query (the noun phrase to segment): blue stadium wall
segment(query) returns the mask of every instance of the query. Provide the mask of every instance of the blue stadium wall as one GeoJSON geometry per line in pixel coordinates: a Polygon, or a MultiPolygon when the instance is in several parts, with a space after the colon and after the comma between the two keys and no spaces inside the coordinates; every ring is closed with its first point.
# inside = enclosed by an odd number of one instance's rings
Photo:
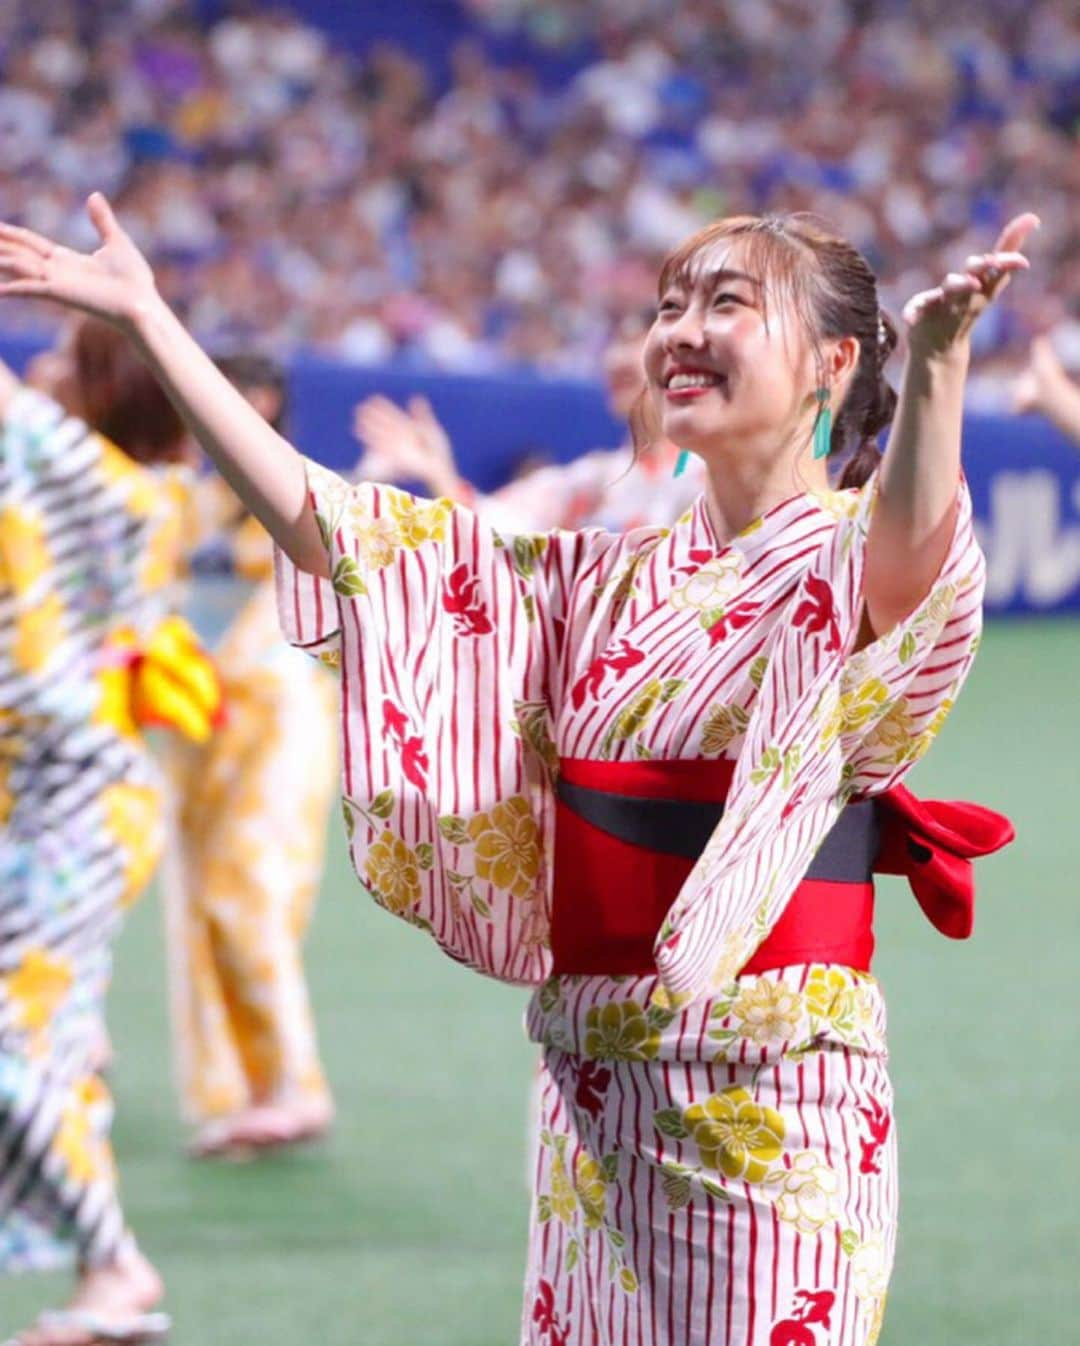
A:
{"type": "MultiPolygon", "coordinates": [[[[501,484],[524,459],[566,461],[586,450],[619,442],[620,428],[606,412],[602,392],[596,384],[520,374],[485,377],[439,375],[395,368],[351,366],[301,357],[290,367],[292,437],[304,451],[333,467],[350,468],[359,452],[349,430],[355,401],[377,391],[402,402],[415,393],[427,394],[454,441],[463,473],[486,490],[501,484]]],[[[1080,453],[1042,419],[969,415],[965,430],[965,461],[982,542],[988,558],[987,611],[997,614],[1042,614],[1080,610],[1080,453]]],[[[0,355],[18,369],[39,344],[29,338],[0,339],[0,355]]]]}

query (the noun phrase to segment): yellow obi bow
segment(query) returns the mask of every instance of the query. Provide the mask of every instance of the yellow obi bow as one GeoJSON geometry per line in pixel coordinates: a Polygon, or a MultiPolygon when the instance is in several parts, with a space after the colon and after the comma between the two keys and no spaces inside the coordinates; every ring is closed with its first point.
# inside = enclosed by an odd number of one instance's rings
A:
{"type": "Polygon", "coordinates": [[[107,643],[104,663],[97,676],[103,690],[96,718],[129,737],[144,727],[159,726],[173,729],[195,742],[204,743],[223,719],[224,708],[220,681],[212,663],[189,624],[177,615],[162,620],[143,644],[129,627],[113,632],[107,643]]]}

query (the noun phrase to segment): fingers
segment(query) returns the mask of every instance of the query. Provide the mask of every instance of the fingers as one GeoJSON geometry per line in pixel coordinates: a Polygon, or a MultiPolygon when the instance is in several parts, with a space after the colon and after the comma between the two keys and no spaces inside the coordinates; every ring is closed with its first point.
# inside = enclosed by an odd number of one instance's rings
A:
{"type": "Polygon", "coordinates": [[[109,203],[103,194],[95,191],[87,200],[87,213],[103,242],[108,242],[116,238],[122,232],[109,203]]]}
{"type": "Polygon", "coordinates": [[[45,261],[37,254],[16,253],[0,248],[0,275],[13,281],[45,281],[45,261]]]}
{"type": "Polygon", "coordinates": [[[995,244],[994,252],[1003,252],[1019,250],[1031,233],[1042,225],[1039,217],[1031,212],[1024,212],[1010,220],[1002,230],[995,244]]]}
{"type": "Polygon", "coordinates": [[[905,306],[902,313],[903,319],[908,326],[913,326],[918,323],[929,309],[945,301],[945,292],[941,286],[918,293],[912,297],[905,306]]]}
{"type": "Polygon", "coordinates": [[[433,423],[438,424],[436,415],[428,398],[422,395],[416,395],[410,399],[408,406],[409,411],[413,418],[425,422],[428,426],[433,423]]]}
{"type": "Polygon", "coordinates": [[[409,405],[409,409],[414,427],[423,435],[427,447],[433,452],[446,454],[450,452],[450,442],[445,428],[437,416],[428,399],[421,395],[411,398],[409,405]]]}
{"type": "Polygon", "coordinates": [[[934,309],[946,307],[953,294],[944,288],[950,279],[955,279],[961,283],[961,287],[954,293],[970,293],[975,288],[968,285],[967,278],[952,272],[943,283],[912,296],[904,306],[904,322],[911,328],[934,309]]]}
{"type": "Polygon", "coordinates": [[[979,279],[980,285],[989,298],[993,299],[1007,286],[1012,273],[1030,268],[1030,261],[1022,253],[1005,251],[969,257],[965,264],[966,270],[979,279]]]}
{"type": "Polygon", "coordinates": [[[48,298],[52,297],[50,288],[46,281],[34,280],[18,280],[14,281],[0,282],[0,297],[7,296],[18,296],[48,298]]]}
{"type": "Polygon", "coordinates": [[[955,311],[967,307],[972,296],[981,295],[988,300],[994,299],[1008,283],[1011,273],[1030,269],[1030,261],[1023,253],[1013,250],[998,250],[989,253],[969,256],[966,260],[964,272],[950,272],[939,286],[915,295],[905,307],[903,313],[904,321],[911,327],[932,308],[949,304],[955,311]]]}
{"type": "Polygon", "coordinates": [[[909,327],[914,326],[933,311],[943,309],[955,314],[963,311],[967,306],[971,296],[981,292],[981,286],[975,277],[951,272],[942,285],[915,295],[905,306],[902,314],[904,321],[909,327]]]}
{"type": "Polygon", "coordinates": [[[982,284],[977,274],[951,272],[945,278],[940,288],[946,297],[953,297],[980,292],[982,284]]]}
{"type": "Polygon", "coordinates": [[[386,398],[370,398],[368,403],[361,406],[356,412],[355,423],[362,438],[376,438],[382,436],[400,436],[412,431],[412,422],[408,414],[386,398]]]}
{"type": "Polygon", "coordinates": [[[397,410],[396,405],[386,396],[379,394],[374,394],[362,400],[356,404],[355,410],[357,414],[365,414],[370,411],[391,410],[397,410]]]}
{"type": "Polygon", "coordinates": [[[0,243],[8,248],[25,249],[43,258],[49,258],[55,250],[55,245],[47,239],[31,230],[20,226],[0,222],[0,243]]]}

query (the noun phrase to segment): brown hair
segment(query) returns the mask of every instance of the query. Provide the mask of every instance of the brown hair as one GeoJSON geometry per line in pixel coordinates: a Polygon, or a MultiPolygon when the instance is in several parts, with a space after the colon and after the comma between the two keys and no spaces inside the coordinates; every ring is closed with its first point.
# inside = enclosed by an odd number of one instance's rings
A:
{"type": "Polygon", "coordinates": [[[288,390],[284,369],[275,359],[261,352],[250,350],[243,350],[219,356],[215,362],[218,368],[238,390],[247,395],[254,390],[265,389],[273,393],[277,400],[275,415],[268,421],[274,430],[282,432],[287,412],[288,390]]]}
{"type": "Polygon", "coordinates": [[[94,429],[114,443],[136,462],[151,464],[180,461],[184,454],[186,432],[183,422],[162,388],[127,340],[118,330],[98,319],[88,318],[79,321],[72,337],[71,352],[80,416],[94,429]]]}
{"type": "MultiPolygon", "coordinates": [[[[817,357],[821,341],[853,335],[860,344],[858,363],[841,407],[834,409],[830,456],[846,459],[839,486],[861,486],[870,476],[880,460],[875,438],[892,420],[897,398],[883,371],[897,343],[896,327],[879,306],[876,275],[855,247],[802,215],[745,216],[725,218],[706,226],[673,250],[663,263],[657,288],[661,299],[670,285],[691,279],[704,253],[718,242],[739,238],[745,251],[747,267],[760,283],[766,323],[770,296],[789,295],[817,357]]],[[[647,390],[634,406],[630,421],[635,448],[640,451],[659,438],[655,415],[647,390]]]]}

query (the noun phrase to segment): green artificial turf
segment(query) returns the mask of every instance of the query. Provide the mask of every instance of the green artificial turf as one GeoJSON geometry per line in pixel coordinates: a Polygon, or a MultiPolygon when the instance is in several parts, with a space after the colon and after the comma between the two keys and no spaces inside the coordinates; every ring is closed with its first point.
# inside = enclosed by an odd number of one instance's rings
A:
{"type": "MultiPolygon", "coordinates": [[[[116,1142],[130,1221],[167,1278],[179,1346],[515,1346],[525,1234],[524,1139],[532,1054],[520,1027],[524,994],[469,975],[436,952],[420,934],[376,910],[350,877],[340,827],[334,822],[329,867],[308,957],[322,1040],[341,1115],[333,1140],[323,1147],[246,1166],[192,1163],[183,1158],[169,1067],[160,911],[150,898],[133,914],[121,945],[110,1016],[118,1053],[116,1142]]],[[[915,784],[923,794],[976,798],[1013,815],[1020,839],[1005,855],[980,863],[977,934],[967,945],[946,942],[924,921],[901,881],[880,884],[877,964],[889,998],[902,1158],[902,1237],[882,1346],[1001,1346],[1080,1342],[1077,1236],[1080,1001],[1076,985],[1080,916],[1076,874],[1080,850],[1079,622],[992,625],[967,691],[915,784]]],[[[0,1335],[20,1325],[67,1288],[60,1277],[0,1282],[0,1335]]]]}

